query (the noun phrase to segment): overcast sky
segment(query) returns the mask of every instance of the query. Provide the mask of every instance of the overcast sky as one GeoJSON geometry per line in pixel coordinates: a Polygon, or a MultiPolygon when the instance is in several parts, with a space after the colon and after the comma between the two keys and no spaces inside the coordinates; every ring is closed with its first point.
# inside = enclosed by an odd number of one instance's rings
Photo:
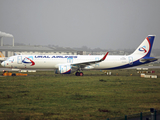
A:
{"type": "MultiPolygon", "coordinates": [[[[21,43],[35,45],[58,45],[64,47],[77,47],[86,46],[90,48],[97,48],[97,47],[105,49],[119,49],[137,48],[147,35],[152,34],[156,35],[156,38],[154,42],[154,48],[159,48],[160,44],[160,0],[0,0],[0,31],[12,34],[14,37],[16,43],[21,43]]],[[[11,39],[5,38],[5,41],[10,41],[12,44],[11,39]]]]}

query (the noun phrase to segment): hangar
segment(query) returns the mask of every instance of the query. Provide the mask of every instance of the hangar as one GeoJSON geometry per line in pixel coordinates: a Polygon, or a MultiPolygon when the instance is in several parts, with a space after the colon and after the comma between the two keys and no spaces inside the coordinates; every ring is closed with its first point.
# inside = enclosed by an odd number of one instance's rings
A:
{"type": "Polygon", "coordinates": [[[23,54],[30,55],[34,54],[41,55],[39,54],[44,55],[50,55],[52,54],[57,55],[61,54],[66,55],[66,54],[71,55],[77,55],[77,51],[70,48],[58,47],[47,47],[37,46],[39,47],[33,46],[13,46],[15,47],[9,46],[2,46],[0,47],[0,51],[5,57],[9,57],[12,56],[16,54],[23,54]]]}
{"type": "Polygon", "coordinates": [[[14,55],[17,54],[23,54],[30,55],[35,54],[40,55],[38,54],[45,55],[52,55],[50,54],[58,55],[62,54],[64,55],[68,54],[69,55],[76,55],[78,54],[77,50],[72,49],[67,47],[46,47],[34,45],[33,46],[31,45],[16,46],[14,43],[14,39],[13,35],[12,35],[8,33],[2,32],[0,30],[0,41],[1,45],[0,47],[0,51],[5,57],[9,57],[14,55]],[[4,45],[3,44],[3,37],[9,37],[13,38],[13,42],[12,46],[4,45]]]}

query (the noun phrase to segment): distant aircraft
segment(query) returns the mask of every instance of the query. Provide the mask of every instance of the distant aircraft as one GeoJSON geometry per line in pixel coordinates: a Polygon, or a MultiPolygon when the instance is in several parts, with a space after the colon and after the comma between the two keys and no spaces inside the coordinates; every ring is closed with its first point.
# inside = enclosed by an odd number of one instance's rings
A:
{"type": "Polygon", "coordinates": [[[76,72],[75,75],[78,76],[83,76],[83,74],[82,70],[89,69],[99,70],[118,69],[126,68],[144,64],[155,61],[158,59],[150,56],[151,51],[155,35],[148,35],[148,36],[132,54],[128,55],[108,55],[108,51],[105,55],[17,55],[9,57],[7,60],[2,62],[1,64],[3,67],[21,69],[55,69],[56,74],[57,73],[64,74],[69,74],[75,72],[76,72]]]}
{"type": "Polygon", "coordinates": [[[0,52],[0,61],[2,61],[6,60],[5,56],[0,52]]]}

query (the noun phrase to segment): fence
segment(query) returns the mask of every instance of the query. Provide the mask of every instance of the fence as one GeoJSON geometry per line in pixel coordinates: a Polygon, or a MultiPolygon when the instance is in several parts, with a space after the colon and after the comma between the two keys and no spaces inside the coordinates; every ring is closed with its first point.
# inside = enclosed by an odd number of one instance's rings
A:
{"type": "Polygon", "coordinates": [[[150,112],[146,112],[142,113],[142,112],[137,114],[127,115],[129,116],[126,115],[122,117],[110,118],[105,119],[108,120],[160,120],[160,110],[156,110],[152,108],[151,107],[150,112]]]}

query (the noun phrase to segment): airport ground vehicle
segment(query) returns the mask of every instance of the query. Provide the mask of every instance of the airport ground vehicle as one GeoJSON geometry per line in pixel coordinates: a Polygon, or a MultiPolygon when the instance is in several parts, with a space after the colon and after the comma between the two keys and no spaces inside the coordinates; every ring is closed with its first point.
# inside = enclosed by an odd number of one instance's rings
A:
{"type": "Polygon", "coordinates": [[[14,73],[7,71],[3,71],[3,74],[1,75],[6,76],[27,76],[27,74],[19,73],[14,73]]]}

